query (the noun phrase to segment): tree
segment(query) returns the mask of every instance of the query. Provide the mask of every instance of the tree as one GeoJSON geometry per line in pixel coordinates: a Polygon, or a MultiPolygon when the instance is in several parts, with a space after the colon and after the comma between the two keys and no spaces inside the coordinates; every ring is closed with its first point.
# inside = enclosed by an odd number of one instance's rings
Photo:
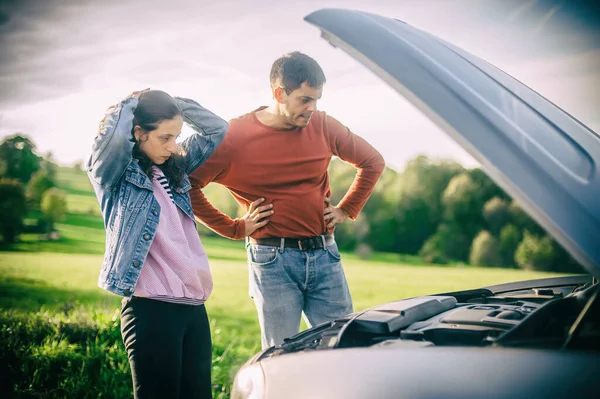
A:
{"type": "Polygon", "coordinates": [[[15,179],[0,179],[0,232],[3,237],[3,242],[9,244],[15,242],[23,227],[23,221],[27,213],[27,209],[25,197],[25,191],[22,183],[15,179]]]}
{"type": "Polygon", "coordinates": [[[41,209],[48,223],[48,233],[54,231],[54,224],[65,219],[67,210],[67,194],[62,190],[55,188],[50,188],[43,193],[41,204],[41,209]]]}
{"type": "Polygon", "coordinates": [[[356,242],[357,244],[355,250],[356,254],[362,259],[366,259],[370,257],[372,252],[372,247],[367,243],[367,239],[369,236],[369,230],[370,230],[368,218],[367,214],[361,214],[354,223],[355,227],[356,242]]]}
{"type": "Polygon", "coordinates": [[[435,234],[430,237],[424,244],[419,253],[427,263],[446,263],[451,260],[466,260],[468,257],[470,246],[469,238],[465,235],[460,227],[452,224],[442,223],[438,228],[435,234]]]}
{"type": "Polygon", "coordinates": [[[545,230],[533,219],[526,213],[516,201],[512,201],[509,207],[509,212],[514,225],[522,231],[526,230],[533,234],[537,236],[541,236],[545,234],[545,230]]]}
{"type": "Polygon", "coordinates": [[[555,258],[553,264],[553,271],[559,272],[570,273],[588,273],[579,262],[576,261],[556,240],[552,239],[552,245],[554,250],[555,258]]]}
{"type": "Polygon", "coordinates": [[[27,197],[35,207],[39,206],[41,202],[42,196],[45,191],[55,186],[55,183],[46,169],[41,169],[34,173],[27,186],[27,197]]]}
{"type": "Polygon", "coordinates": [[[35,154],[35,146],[31,140],[25,136],[16,135],[6,138],[0,145],[0,176],[9,179],[16,179],[25,184],[29,181],[31,177],[40,167],[40,157],[35,154]]]}
{"type": "Polygon", "coordinates": [[[507,196],[481,169],[475,168],[464,172],[453,177],[444,191],[442,197],[442,203],[444,207],[444,223],[455,227],[453,229],[459,237],[461,242],[465,240],[470,244],[461,248],[449,247],[447,248],[455,254],[451,257],[456,260],[467,261],[469,257],[470,245],[475,237],[486,225],[484,217],[484,204],[494,197],[504,200],[507,196]]]}
{"type": "Polygon", "coordinates": [[[500,255],[498,239],[492,235],[487,231],[484,230],[479,233],[473,241],[469,258],[470,264],[482,266],[502,266],[502,260],[500,255]]]}
{"type": "MultiPolygon", "coordinates": [[[[396,214],[398,207],[397,203],[399,195],[398,190],[399,175],[392,169],[386,168],[369,199],[360,213],[356,221],[343,223],[337,226],[335,232],[340,248],[347,251],[356,250],[360,244],[362,256],[368,255],[369,250],[388,251],[396,251],[396,231],[397,227],[396,214]]],[[[335,157],[330,164],[329,171],[332,203],[337,204],[347,192],[354,180],[357,172],[353,166],[335,157]]]]}
{"type": "Polygon", "coordinates": [[[397,225],[396,216],[398,208],[398,183],[399,175],[392,169],[386,168],[369,199],[354,223],[343,223],[353,227],[363,254],[368,253],[367,246],[373,250],[391,252],[396,251],[396,239],[397,225]],[[364,221],[365,225],[360,224],[364,221]]]}
{"type": "MultiPolygon", "coordinates": [[[[354,180],[356,173],[356,169],[349,164],[337,158],[332,160],[329,167],[329,175],[331,194],[331,198],[332,204],[336,205],[344,196],[354,180]]],[[[356,222],[349,221],[336,226],[335,233],[339,248],[342,250],[351,251],[355,250],[358,244],[357,226],[356,222]]],[[[358,218],[364,217],[368,210],[368,207],[365,207],[358,218]]]]}
{"type": "Polygon", "coordinates": [[[448,238],[444,240],[444,246],[447,256],[451,259],[463,261],[468,261],[471,243],[477,232],[480,231],[483,225],[483,218],[481,210],[483,205],[478,194],[479,187],[471,178],[467,171],[454,177],[449,183],[442,196],[442,200],[444,207],[444,225],[451,226],[451,230],[447,232],[448,238]]]}
{"type": "Polygon", "coordinates": [[[523,237],[523,239],[519,245],[515,254],[515,260],[519,267],[526,270],[554,271],[554,266],[553,262],[556,256],[552,242],[551,236],[538,237],[525,230],[523,237]]]}
{"type": "Polygon", "coordinates": [[[48,175],[52,180],[56,180],[56,175],[58,168],[58,166],[55,161],[53,157],[53,154],[50,150],[40,161],[40,168],[44,170],[45,170],[48,175]]]}
{"type": "Polygon", "coordinates": [[[73,162],[72,168],[77,171],[81,171],[84,170],[84,161],[80,160],[73,162]]]}
{"type": "Polygon", "coordinates": [[[521,232],[514,225],[510,224],[503,227],[500,233],[499,243],[500,247],[500,256],[501,256],[503,265],[508,266],[515,266],[515,253],[517,249],[522,238],[521,232]]]}
{"type": "Polygon", "coordinates": [[[436,218],[430,214],[432,210],[427,204],[426,199],[415,193],[410,194],[406,194],[398,204],[394,221],[395,225],[393,237],[394,237],[396,252],[411,254],[416,254],[430,236],[434,234],[436,230],[438,222],[431,221],[436,218]]]}
{"type": "Polygon", "coordinates": [[[396,252],[414,254],[418,253],[428,239],[435,233],[443,219],[444,208],[442,202],[442,194],[453,177],[464,171],[463,167],[455,162],[443,160],[433,161],[425,156],[421,155],[407,163],[405,170],[399,176],[396,190],[399,198],[395,207],[396,213],[395,221],[397,225],[394,236],[396,243],[394,247],[396,252]]]}
{"type": "Polygon", "coordinates": [[[511,215],[510,217],[509,207],[506,201],[499,197],[494,197],[485,203],[483,209],[483,216],[489,230],[492,235],[498,236],[504,225],[510,221],[511,215]]]}
{"type": "Polygon", "coordinates": [[[484,203],[488,200],[494,197],[498,197],[504,200],[510,200],[510,198],[488,175],[480,168],[474,168],[467,171],[471,179],[477,186],[479,190],[478,193],[481,199],[482,203],[484,203]]]}
{"type": "Polygon", "coordinates": [[[465,172],[454,177],[449,183],[443,194],[442,199],[444,207],[444,220],[462,226],[464,232],[470,235],[474,236],[482,224],[482,218],[481,211],[483,204],[480,200],[478,193],[479,189],[478,185],[472,180],[469,174],[465,172]]]}

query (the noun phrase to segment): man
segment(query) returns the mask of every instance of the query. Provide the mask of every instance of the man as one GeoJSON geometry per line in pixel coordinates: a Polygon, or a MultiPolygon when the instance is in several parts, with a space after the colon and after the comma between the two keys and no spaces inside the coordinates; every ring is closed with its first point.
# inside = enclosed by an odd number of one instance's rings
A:
{"type": "Polygon", "coordinates": [[[333,234],[334,227],[348,218],[355,219],[371,194],[385,166],[382,156],[370,145],[325,112],[316,110],[326,80],[323,71],[315,60],[299,52],[293,52],[276,60],[272,67],[270,78],[274,101],[268,108],[264,106],[231,121],[225,139],[213,155],[189,177],[192,183],[192,203],[195,215],[200,221],[219,234],[234,239],[249,237],[247,248],[250,272],[250,294],[255,303],[261,328],[263,348],[282,343],[283,339],[299,332],[301,314],[304,313],[308,326],[319,324],[353,312],[352,301],[333,234]],[[337,206],[331,205],[328,168],[333,155],[357,167],[357,175],[347,193],[337,206]],[[210,182],[216,182],[226,187],[247,212],[242,218],[233,219],[214,208],[200,191],[210,182]]]}

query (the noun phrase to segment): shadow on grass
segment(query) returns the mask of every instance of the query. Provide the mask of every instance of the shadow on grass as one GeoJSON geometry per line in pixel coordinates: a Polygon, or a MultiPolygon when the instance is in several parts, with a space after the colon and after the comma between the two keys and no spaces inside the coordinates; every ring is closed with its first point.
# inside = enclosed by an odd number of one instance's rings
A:
{"type": "Polygon", "coordinates": [[[99,229],[101,234],[104,234],[104,224],[101,216],[97,214],[77,213],[69,213],[63,224],[68,224],[68,225],[84,227],[99,229]]]}
{"type": "Polygon", "coordinates": [[[26,240],[10,245],[0,245],[0,251],[21,252],[33,252],[38,253],[42,252],[76,254],[97,255],[103,255],[105,247],[103,243],[99,243],[91,240],[67,238],[68,237],[62,237],[55,241],[47,241],[41,240],[37,241],[33,240],[26,240]]]}
{"type": "Polygon", "coordinates": [[[70,186],[63,186],[62,188],[67,194],[83,196],[95,198],[94,192],[90,190],[92,190],[93,189],[87,190],[83,189],[73,188],[70,186]]]}
{"type": "Polygon", "coordinates": [[[0,277],[0,308],[7,309],[37,312],[43,307],[49,310],[57,310],[65,313],[81,305],[114,309],[120,307],[120,298],[100,291],[90,290],[67,290],[48,285],[44,281],[35,279],[8,277],[0,277]]]}
{"type": "MultiPolygon", "coordinates": [[[[63,237],[55,241],[24,241],[10,245],[0,245],[0,252],[12,252],[35,253],[45,252],[52,253],[79,254],[90,255],[103,255],[105,248],[104,244],[93,241],[87,241],[83,239],[75,239],[63,237]]],[[[208,253],[209,261],[213,260],[232,261],[246,263],[247,259],[244,251],[228,251],[212,250],[209,246],[206,249],[208,253]]]]}

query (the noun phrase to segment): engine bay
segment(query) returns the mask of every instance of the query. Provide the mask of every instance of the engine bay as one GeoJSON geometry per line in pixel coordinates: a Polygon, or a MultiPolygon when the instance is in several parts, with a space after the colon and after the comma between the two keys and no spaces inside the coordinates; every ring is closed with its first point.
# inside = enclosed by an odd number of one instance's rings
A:
{"type": "Polygon", "coordinates": [[[600,335],[598,304],[598,284],[584,283],[550,287],[519,288],[499,293],[484,289],[406,299],[378,306],[348,315],[344,318],[309,329],[262,353],[260,359],[294,352],[343,348],[368,347],[487,346],[547,348],[560,348],[565,346],[576,325],[581,322],[582,314],[586,315],[588,323],[588,338],[576,341],[586,349],[597,349],[600,335]]]}
{"type": "Polygon", "coordinates": [[[387,304],[368,311],[354,320],[352,327],[348,327],[338,347],[348,347],[367,346],[380,344],[384,342],[388,345],[399,343],[394,341],[416,341],[427,342],[435,346],[456,345],[482,346],[519,324],[529,315],[542,305],[534,302],[519,300],[513,300],[508,303],[489,304],[485,303],[478,304],[458,303],[454,297],[448,296],[435,297],[431,296],[387,304]]]}

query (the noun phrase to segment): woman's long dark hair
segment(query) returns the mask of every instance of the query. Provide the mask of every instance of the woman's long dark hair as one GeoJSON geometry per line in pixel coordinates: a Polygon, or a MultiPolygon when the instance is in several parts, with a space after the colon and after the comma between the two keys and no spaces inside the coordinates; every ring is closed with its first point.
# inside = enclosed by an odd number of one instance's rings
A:
{"type": "MultiPolygon", "coordinates": [[[[149,132],[157,128],[158,124],[163,121],[172,119],[183,115],[175,100],[168,94],[159,90],[150,90],[141,94],[139,98],[138,105],[134,111],[133,128],[131,134],[131,141],[135,143],[132,152],[132,156],[137,159],[142,170],[152,179],[152,168],[155,164],[150,159],[140,148],[140,142],[134,135],[135,126],[141,127],[144,131],[149,132]]],[[[182,185],[185,171],[184,158],[180,148],[178,146],[178,152],[172,155],[167,161],[160,165],[156,165],[161,169],[173,188],[182,185]]]]}

